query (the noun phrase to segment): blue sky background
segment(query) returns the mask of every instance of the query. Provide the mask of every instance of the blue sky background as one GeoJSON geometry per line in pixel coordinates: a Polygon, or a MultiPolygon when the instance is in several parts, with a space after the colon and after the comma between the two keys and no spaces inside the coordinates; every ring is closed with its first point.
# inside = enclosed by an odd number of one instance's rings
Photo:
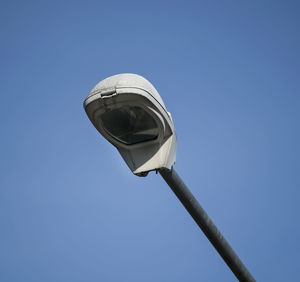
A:
{"type": "Polygon", "coordinates": [[[146,77],[157,88],[173,117],[178,138],[177,160],[175,168],[253,275],[259,281],[296,281],[299,276],[299,258],[300,168],[299,161],[300,79],[299,1],[232,1],[1,1],[0,18],[0,69],[1,85],[0,121],[1,127],[0,154],[0,280],[8,282],[21,281],[65,282],[94,281],[162,282],[169,281],[235,281],[234,276],[159,175],[151,173],[145,179],[134,176],[127,167],[116,150],[98,134],[86,116],[81,103],[97,82],[111,75],[127,72],[136,73],[146,77]]]}

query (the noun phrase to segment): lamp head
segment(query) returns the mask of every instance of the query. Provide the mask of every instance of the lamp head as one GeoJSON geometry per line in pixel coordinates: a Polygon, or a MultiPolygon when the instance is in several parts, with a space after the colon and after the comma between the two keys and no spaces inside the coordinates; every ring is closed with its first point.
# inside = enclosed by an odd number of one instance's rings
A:
{"type": "Polygon", "coordinates": [[[134,74],[119,74],[107,78],[99,82],[91,91],[84,102],[84,108],[89,118],[98,131],[111,143],[116,147],[127,164],[133,173],[139,176],[145,176],[150,170],[157,170],[161,168],[171,168],[175,161],[176,157],[176,139],[174,127],[171,115],[167,110],[159,94],[150,82],[141,76],[134,74]]]}

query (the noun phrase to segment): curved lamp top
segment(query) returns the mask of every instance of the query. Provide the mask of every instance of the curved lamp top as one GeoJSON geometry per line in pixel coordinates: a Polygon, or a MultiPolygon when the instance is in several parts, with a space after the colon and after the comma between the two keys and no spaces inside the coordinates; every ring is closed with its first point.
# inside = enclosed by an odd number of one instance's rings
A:
{"type": "Polygon", "coordinates": [[[161,97],[157,91],[154,87],[148,80],[141,76],[136,74],[129,73],[125,73],[123,74],[119,74],[111,76],[99,82],[91,91],[87,97],[86,100],[88,100],[90,96],[94,95],[96,93],[125,88],[134,88],[146,91],[148,93],[159,102],[161,106],[163,106],[166,110],[166,108],[163,101],[161,97]]]}

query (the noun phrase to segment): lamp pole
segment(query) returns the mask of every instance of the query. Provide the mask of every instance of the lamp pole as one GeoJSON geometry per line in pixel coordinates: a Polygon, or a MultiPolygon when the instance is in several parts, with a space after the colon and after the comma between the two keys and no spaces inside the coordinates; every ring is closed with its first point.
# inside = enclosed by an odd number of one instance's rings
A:
{"type": "Polygon", "coordinates": [[[188,188],[176,172],[172,166],[171,170],[164,168],[158,170],[161,175],[170,187],[189,213],[212,244],[221,256],[231,270],[239,281],[251,282],[255,280],[226,240],[221,233],[217,228],[204,210],[188,188]]]}

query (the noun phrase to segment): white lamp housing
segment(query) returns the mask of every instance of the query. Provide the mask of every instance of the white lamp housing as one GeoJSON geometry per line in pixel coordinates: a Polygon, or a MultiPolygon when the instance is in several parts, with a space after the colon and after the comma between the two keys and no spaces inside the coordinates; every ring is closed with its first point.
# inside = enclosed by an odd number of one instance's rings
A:
{"type": "Polygon", "coordinates": [[[176,150],[177,142],[173,122],[170,114],[167,110],[159,94],[150,82],[141,76],[134,74],[119,74],[107,78],[99,82],[92,90],[84,101],[84,108],[89,118],[98,131],[111,143],[116,147],[127,164],[134,174],[141,176],[146,176],[149,171],[165,168],[171,169],[176,159],[176,150]]]}

